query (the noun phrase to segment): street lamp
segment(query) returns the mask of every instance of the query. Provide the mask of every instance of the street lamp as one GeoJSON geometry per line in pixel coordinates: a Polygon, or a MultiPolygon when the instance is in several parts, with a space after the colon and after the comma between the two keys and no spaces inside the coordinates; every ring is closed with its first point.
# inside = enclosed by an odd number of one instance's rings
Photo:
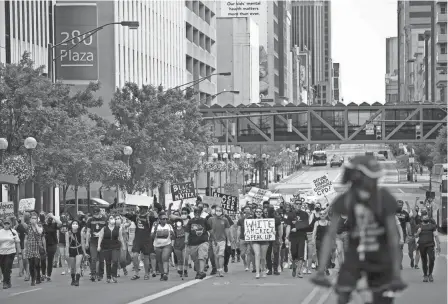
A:
{"type": "Polygon", "coordinates": [[[179,85],[171,89],[172,90],[180,89],[182,87],[187,86],[186,88],[181,90],[182,91],[184,91],[193,86],[198,84],[211,77],[212,76],[230,76],[231,74],[231,72],[220,72],[222,73],[217,73],[211,74],[201,78],[179,85]]]}
{"type": "Polygon", "coordinates": [[[37,144],[37,143],[36,139],[32,137],[29,137],[24,140],[24,145],[27,150],[28,153],[30,157],[30,164],[31,168],[33,166],[32,153],[35,148],[36,148],[37,144]]]}
{"type": "Polygon", "coordinates": [[[3,162],[3,156],[4,152],[8,147],[8,143],[7,139],[3,138],[0,138],[0,164],[4,163],[3,162]]]}
{"type": "Polygon", "coordinates": [[[117,24],[122,26],[127,27],[132,30],[136,29],[140,26],[138,21],[123,21],[121,22],[116,22],[108,23],[94,29],[73,37],[71,39],[65,40],[55,45],[48,44],[48,56],[49,60],[48,65],[48,76],[53,82],[53,72],[54,68],[53,66],[55,61],[61,57],[62,55],[76,47],[87,39],[89,38],[99,31],[110,25],[115,25],[117,24]],[[77,43],[64,52],[60,52],[62,53],[54,59],[53,53],[54,49],[59,46],[75,40],[76,39],[81,39],[77,43]]]}
{"type": "Polygon", "coordinates": [[[133,151],[132,147],[128,146],[125,146],[123,149],[123,153],[125,156],[125,162],[129,167],[129,160],[131,154],[132,156],[133,151]]]}

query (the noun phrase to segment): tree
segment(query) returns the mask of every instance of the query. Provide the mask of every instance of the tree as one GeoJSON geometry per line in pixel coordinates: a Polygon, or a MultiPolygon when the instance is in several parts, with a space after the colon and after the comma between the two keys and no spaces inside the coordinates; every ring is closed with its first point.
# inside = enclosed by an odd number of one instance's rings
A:
{"type": "Polygon", "coordinates": [[[439,133],[435,141],[434,150],[433,148],[432,154],[431,154],[434,159],[434,163],[447,163],[447,128],[445,125],[444,127],[440,129],[439,133]]]}
{"type": "MultiPolygon", "coordinates": [[[[184,181],[191,174],[198,160],[198,153],[213,143],[212,134],[210,128],[202,123],[201,115],[199,111],[198,103],[192,99],[186,99],[180,91],[174,90],[163,91],[162,87],[156,88],[150,85],[144,85],[140,88],[136,83],[126,83],[123,88],[117,89],[110,103],[110,107],[115,119],[115,124],[109,124],[107,136],[102,143],[109,144],[115,143],[119,145],[132,147],[133,152],[130,158],[131,179],[118,181],[121,187],[130,194],[140,191],[145,191],[162,185],[166,182],[184,181]]],[[[161,194],[160,200],[164,199],[161,194]]],[[[100,123],[105,125],[104,121],[100,123]]]]}
{"type": "Polygon", "coordinates": [[[431,170],[433,166],[433,158],[431,154],[434,148],[434,145],[432,144],[418,143],[420,144],[416,144],[408,145],[408,150],[414,149],[414,155],[416,159],[417,162],[431,170]]]}

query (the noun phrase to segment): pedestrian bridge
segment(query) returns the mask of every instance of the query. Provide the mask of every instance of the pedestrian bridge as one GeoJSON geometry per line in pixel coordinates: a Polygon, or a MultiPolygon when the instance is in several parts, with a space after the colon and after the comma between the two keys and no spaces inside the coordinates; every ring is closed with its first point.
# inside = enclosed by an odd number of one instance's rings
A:
{"type": "Polygon", "coordinates": [[[308,144],[357,143],[361,144],[374,143],[396,143],[433,142],[438,134],[438,130],[447,124],[447,105],[430,103],[402,104],[384,104],[377,103],[371,104],[363,103],[359,105],[352,103],[345,105],[341,103],[325,106],[310,106],[303,104],[272,105],[264,103],[234,106],[230,105],[223,106],[215,105],[210,106],[202,105],[200,109],[204,120],[212,124],[213,131],[219,143],[227,142],[232,145],[255,144],[308,144]]]}

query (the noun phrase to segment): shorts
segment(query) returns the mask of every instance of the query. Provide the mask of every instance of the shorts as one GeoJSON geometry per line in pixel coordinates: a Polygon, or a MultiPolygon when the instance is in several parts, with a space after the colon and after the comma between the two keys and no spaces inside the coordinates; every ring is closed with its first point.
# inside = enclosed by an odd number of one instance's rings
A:
{"type": "Polygon", "coordinates": [[[411,253],[412,253],[417,250],[417,243],[415,238],[413,237],[409,237],[407,240],[408,248],[408,252],[411,253]]]}
{"type": "Polygon", "coordinates": [[[134,241],[132,248],[132,252],[135,253],[140,253],[144,255],[148,255],[148,257],[151,253],[155,253],[154,248],[151,241],[134,241]]]}
{"type": "Polygon", "coordinates": [[[251,249],[250,243],[245,241],[241,239],[240,240],[239,244],[240,252],[241,255],[245,255],[249,254],[249,250],[251,249]]]}
{"type": "Polygon", "coordinates": [[[209,243],[207,242],[205,242],[199,245],[193,245],[189,246],[190,254],[191,257],[193,261],[206,260],[208,257],[209,243]]]}
{"type": "Polygon", "coordinates": [[[362,276],[364,271],[367,275],[367,286],[374,288],[380,287],[390,283],[393,277],[392,272],[392,263],[385,262],[384,264],[374,265],[367,265],[363,262],[359,261],[358,254],[357,252],[351,252],[347,251],[346,258],[340,269],[337,281],[337,286],[345,289],[354,290],[356,287],[359,280],[362,276]]]}
{"type": "Polygon", "coordinates": [[[295,238],[290,241],[290,248],[291,256],[292,260],[304,260],[305,256],[305,252],[306,238],[295,238]]]}
{"type": "Polygon", "coordinates": [[[225,252],[226,245],[226,241],[219,241],[221,242],[217,242],[216,245],[212,241],[213,247],[212,245],[213,249],[214,255],[218,257],[223,257],[225,252]]]}
{"type": "Polygon", "coordinates": [[[76,256],[83,255],[83,252],[81,247],[77,247],[79,248],[69,248],[69,257],[71,258],[75,258],[76,256]]]}

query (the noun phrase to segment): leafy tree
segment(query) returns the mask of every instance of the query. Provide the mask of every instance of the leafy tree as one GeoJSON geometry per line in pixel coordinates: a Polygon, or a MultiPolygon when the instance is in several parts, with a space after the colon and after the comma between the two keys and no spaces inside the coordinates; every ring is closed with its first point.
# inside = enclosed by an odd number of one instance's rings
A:
{"type": "Polygon", "coordinates": [[[445,125],[444,127],[440,129],[439,133],[435,141],[435,143],[433,151],[431,155],[432,155],[434,159],[434,163],[447,163],[447,128],[445,125]]]}
{"type": "MultiPolygon", "coordinates": [[[[191,99],[186,99],[180,91],[176,90],[163,91],[161,87],[156,88],[150,85],[145,85],[140,88],[136,83],[126,83],[123,88],[117,89],[110,103],[110,107],[116,123],[108,125],[108,134],[102,143],[109,144],[115,143],[132,147],[133,152],[130,158],[131,179],[115,181],[118,185],[128,193],[142,192],[162,185],[166,182],[182,181],[189,177],[197,162],[199,151],[203,151],[205,147],[213,143],[212,134],[209,127],[203,125],[197,102],[191,99]]],[[[163,202],[164,196],[162,192],[159,199],[163,202]]],[[[107,125],[103,120],[100,124],[107,125]]],[[[118,151],[119,157],[122,151],[118,151]]]]}
{"type": "Polygon", "coordinates": [[[433,166],[433,158],[431,155],[434,148],[434,144],[429,144],[421,143],[419,144],[413,144],[408,146],[408,150],[413,149],[414,151],[415,157],[417,162],[431,170],[433,166]]]}

